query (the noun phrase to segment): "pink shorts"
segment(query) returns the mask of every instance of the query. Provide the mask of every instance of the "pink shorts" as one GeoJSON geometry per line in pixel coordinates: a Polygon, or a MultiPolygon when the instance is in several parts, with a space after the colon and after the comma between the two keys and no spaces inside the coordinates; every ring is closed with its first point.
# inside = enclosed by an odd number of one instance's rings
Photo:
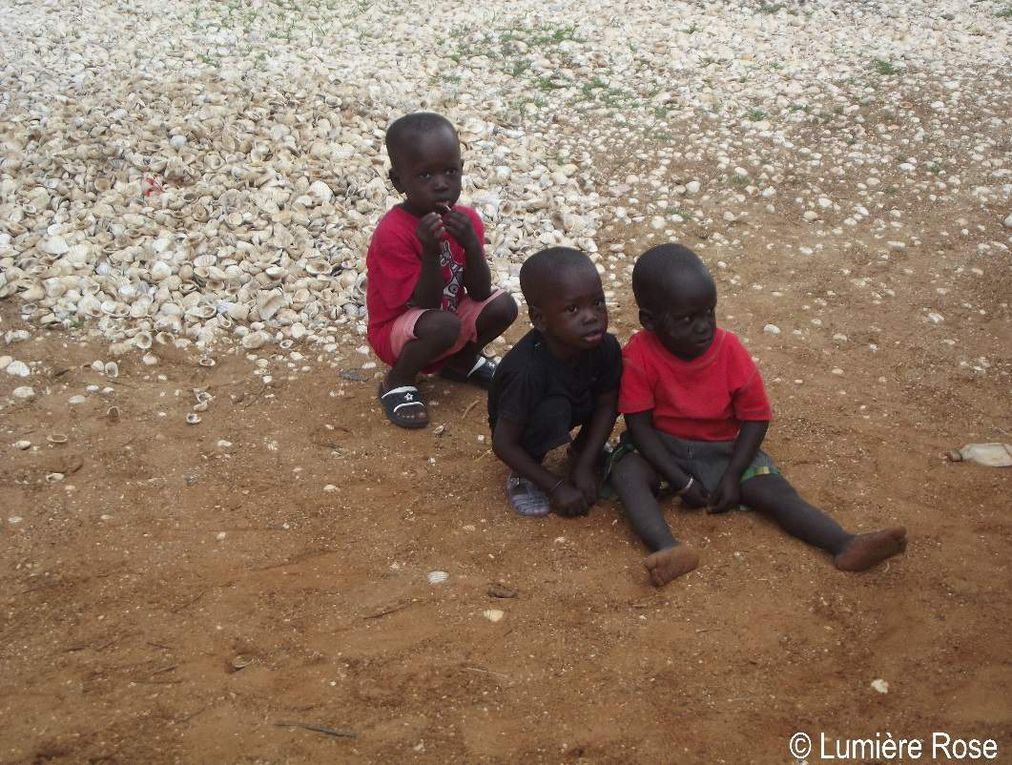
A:
{"type": "MultiPolygon", "coordinates": [[[[455,343],[426,370],[437,369],[441,366],[440,362],[456,353],[469,343],[477,339],[476,321],[481,313],[488,304],[504,293],[502,289],[494,289],[488,298],[482,301],[476,301],[467,296],[462,297],[458,304],[455,314],[461,321],[460,333],[455,343]]],[[[389,343],[393,356],[392,360],[382,359],[390,365],[400,354],[405,344],[412,340],[417,339],[414,333],[415,324],[425,312],[433,309],[411,308],[397,318],[388,326],[389,336],[389,343]]]]}

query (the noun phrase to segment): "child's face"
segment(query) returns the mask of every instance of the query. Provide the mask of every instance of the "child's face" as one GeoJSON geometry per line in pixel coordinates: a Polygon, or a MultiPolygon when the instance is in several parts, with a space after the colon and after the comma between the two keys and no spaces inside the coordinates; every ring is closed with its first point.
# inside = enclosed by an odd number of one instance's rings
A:
{"type": "Polygon", "coordinates": [[[390,177],[396,189],[406,197],[405,207],[415,215],[423,216],[431,212],[444,212],[447,206],[453,207],[460,195],[463,164],[461,157],[459,141],[450,128],[439,128],[408,136],[411,145],[403,147],[396,153],[395,162],[390,172],[390,177]]]}
{"type": "Polygon", "coordinates": [[[532,323],[545,337],[549,347],[555,355],[561,358],[571,358],[580,352],[597,347],[603,340],[608,327],[608,315],[605,298],[600,278],[592,267],[573,269],[563,274],[551,288],[545,291],[550,294],[541,300],[539,306],[530,308],[532,323]]]}
{"type": "Polygon", "coordinates": [[[641,323],[656,335],[667,351],[684,360],[692,360],[704,354],[712,343],[716,329],[715,310],[717,299],[715,285],[698,280],[680,287],[678,291],[672,294],[664,309],[657,312],[641,311],[641,323]]]}

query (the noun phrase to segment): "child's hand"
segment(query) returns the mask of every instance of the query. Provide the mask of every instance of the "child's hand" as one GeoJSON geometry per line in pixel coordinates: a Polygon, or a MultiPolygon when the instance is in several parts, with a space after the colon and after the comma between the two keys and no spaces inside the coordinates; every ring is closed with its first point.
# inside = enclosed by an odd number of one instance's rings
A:
{"type": "Polygon", "coordinates": [[[724,513],[738,506],[740,502],[740,481],[733,476],[729,476],[725,475],[721,480],[710,500],[708,511],[710,513],[724,513]]]}
{"type": "Polygon", "coordinates": [[[421,218],[416,228],[416,235],[421,242],[424,254],[434,255],[440,252],[440,243],[447,230],[441,217],[433,211],[421,218]]]}
{"type": "Polygon", "coordinates": [[[584,515],[588,513],[588,504],[582,492],[570,482],[563,482],[557,486],[550,496],[551,503],[559,515],[569,517],[584,515]]]}
{"type": "Polygon", "coordinates": [[[570,481],[582,494],[588,506],[594,505],[598,498],[598,482],[592,468],[579,466],[573,468],[570,474],[570,481]]]}
{"type": "Polygon", "coordinates": [[[480,251],[481,246],[471,220],[466,214],[453,210],[446,214],[442,219],[445,226],[445,230],[469,253],[480,251]]]}
{"type": "Polygon", "coordinates": [[[701,482],[693,477],[692,485],[685,492],[680,495],[680,499],[685,506],[692,509],[707,507],[711,501],[709,494],[701,482]]]}

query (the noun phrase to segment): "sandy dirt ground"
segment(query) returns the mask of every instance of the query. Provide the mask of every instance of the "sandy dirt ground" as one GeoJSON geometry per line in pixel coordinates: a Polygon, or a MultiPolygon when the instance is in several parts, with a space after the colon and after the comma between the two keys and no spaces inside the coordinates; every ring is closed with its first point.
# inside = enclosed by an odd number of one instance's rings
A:
{"type": "MultiPolygon", "coordinates": [[[[375,399],[377,370],[364,370],[352,336],[336,355],[275,364],[269,385],[240,354],[221,354],[209,369],[182,351],[159,349],[156,367],[126,356],[111,380],[90,368],[106,347],[63,332],[41,333],[18,347],[18,357],[41,363],[35,400],[7,407],[0,417],[5,444],[0,495],[3,517],[0,761],[12,763],[133,762],[789,762],[788,739],[796,731],[842,737],[925,737],[935,730],[1012,745],[1009,584],[1009,471],[943,461],[948,447],[1009,437],[1008,264],[951,248],[938,259],[914,252],[876,263],[858,248],[809,257],[772,256],[718,271],[721,322],[747,339],[763,367],[778,416],[767,445],[802,492],[856,531],[899,522],[910,529],[908,553],[866,574],[848,575],[752,513],[716,517],[670,508],[676,532],[702,549],[701,569],[660,591],[647,584],[641,549],[614,503],[602,502],[587,519],[523,519],[510,514],[503,497],[504,468],[490,452],[481,391],[432,379],[423,387],[442,433],[398,431],[383,419],[375,399]],[[902,275],[905,289],[889,299],[872,300],[842,273],[867,268],[882,286],[902,275]],[[940,327],[923,320],[921,303],[941,280],[948,285],[940,327]],[[184,423],[196,387],[214,396],[197,426],[184,423]],[[782,340],[796,325],[809,337],[802,345],[782,340]],[[762,332],[774,318],[785,330],[778,338],[762,332]],[[440,585],[426,578],[435,569],[450,574],[440,585]],[[489,608],[505,612],[498,623],[484,617],[489,608]]],[[[628,289],[614,296],[611,327],[623,341],[636,327],[628,289]]],[[[612,226],[613,241],[648,241],[647,232],[612,226]]],[[[1,313],[4,332],[22,325],[9,301],[1,313]]],[[[18,383],[0,379],[3,396],[18,383]]]]}

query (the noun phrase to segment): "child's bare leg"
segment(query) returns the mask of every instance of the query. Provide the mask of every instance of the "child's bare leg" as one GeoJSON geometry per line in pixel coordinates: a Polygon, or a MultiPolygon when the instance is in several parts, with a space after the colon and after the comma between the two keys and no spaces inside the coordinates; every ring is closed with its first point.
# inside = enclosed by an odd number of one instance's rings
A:
{"type": "Polygon", "coordinates": [[[843,570],[859,571],[867,569],[891,556],[903,551],[906,545],[906,531],[901,526],[876,532],[856,535],[848,532],[829,516],[804,500],[785,478],[777,474],[753,477],[741,485],[743,503],[773,518],[792,536],[833,554],[836,567],[843,570]]]}
{"type": "Polygon", "coordinates": [[[387,374],[384,386],[387,390],[401,386],[414,385],[421,370],[436,360],[456,342],[460,332],[460,321],[454,314],[441,310],[428,310],[421,315],[415,324],[414,331],[415,338],[404,345],[398,358],[387,374]]]}
{"type": "Polygon", "coordinates": [[[477,336],[475,341],[467,343],[463,348],[447,360],[447,367],[461,374],[467,374],[474,367],[478,355],[487,344],[504,333],[517,318],[518,310],[515,300],[507,293],[503,293],[487,305],[478,316],[475,323],[477,336]]]}
{"type": "Polygon", "coordinates": [[[635,532],[653,552],[645,561],[652,583],[656,586],[660,586],[698,567],[698,555],[692,547],[681,543],[672,535],[670,528],[664,519],[655,494],[659,487],[659,478],[649,463],[636,453],[627,455],[616,464],[611,473],[611,483],[621,500],[635,532]]]}

